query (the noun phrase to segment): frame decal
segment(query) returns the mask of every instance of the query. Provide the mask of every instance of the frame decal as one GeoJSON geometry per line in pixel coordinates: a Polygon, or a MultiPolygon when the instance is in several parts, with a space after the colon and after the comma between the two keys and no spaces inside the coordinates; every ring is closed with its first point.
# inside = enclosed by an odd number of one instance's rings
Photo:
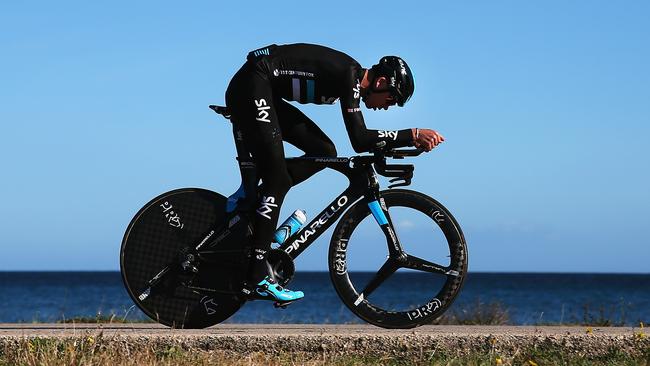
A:
{"type": "Polygon", "coordinates": [[[369,208],[379,225],[384,225],[388,224],[388,221],[386,217],[377,200],[371,202],[369,202],[368,205],[369,208]]]}

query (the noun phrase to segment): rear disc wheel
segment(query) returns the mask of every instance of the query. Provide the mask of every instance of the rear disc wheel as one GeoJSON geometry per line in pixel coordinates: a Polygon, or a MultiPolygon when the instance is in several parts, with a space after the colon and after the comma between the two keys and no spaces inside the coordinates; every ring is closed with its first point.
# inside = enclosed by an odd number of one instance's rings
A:
{"type": "Polygon", "coordinates": [[[195,188],[187,188],[170,191],[154,198],[139,211],[128,226],[122,242],[120,260],[122,279],[131,298],[144,313],[157,322],[175,328],[203,328],[222,322],[236,312],[246,300],[239,293],[246,261],[246,255],[242,242],[246,239],[244,233],[237,232],[230,235],[228,240],[218,244],[218,248],[230,253],[223,263],[209,263],[200,259],[193,262],[198,272],[181,269],[181,263],[194,248],[206,237],[215,238],[219,233],[209,234],[226,221],[225,207],[227,198],[212,191],[195,188]],[[149,283],[159,274],[160,279],[152,287],[149,283]],[[222,292],[209,291],[216,288],[222,292]]]}

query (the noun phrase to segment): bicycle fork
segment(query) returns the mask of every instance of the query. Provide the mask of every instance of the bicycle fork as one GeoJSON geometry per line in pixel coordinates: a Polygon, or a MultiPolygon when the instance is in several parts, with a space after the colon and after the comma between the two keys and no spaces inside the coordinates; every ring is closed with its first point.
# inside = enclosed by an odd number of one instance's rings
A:
{"type": "Polygon", "coordinates": [[[404,267],[404,263],[408,261],[408,256],[405,252],[396,233],[387,207],[384,200],[380,195],[379,190],[379,185],[374,171],[369,171],[369,185],[364,197],[370,211],[375,220],[380,227],[385,236],[389,254],[387,259],[376,274],[360,293],[358,298],[356,304],[362,301],[372,293],[389,277],[396,272],[399,268],[404,267]]]}
{"type": "Polygon", "coordinates": [[[374,171],[369,171],[369,185],[365,195],[364,196],[367,204],[374,218],[380,227],[386,238],[388,246],[389,258],[399,261],[403,261],[406,257],[401,244],[395,232],[391,218],[384,200],[380,195],[379,190],[379,185],[374,171]]]}

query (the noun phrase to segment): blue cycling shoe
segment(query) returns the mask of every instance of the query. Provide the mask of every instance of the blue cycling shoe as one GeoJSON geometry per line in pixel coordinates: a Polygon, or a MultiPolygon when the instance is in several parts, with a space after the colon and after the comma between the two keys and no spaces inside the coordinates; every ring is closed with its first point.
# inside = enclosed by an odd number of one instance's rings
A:
{"type": "Polygon", "coordinates": [[[303,298],[305,294],[301,291],[294,291],[284,288],[278,284],[269,276],[268,276],[258,283],[252,294],[255,299],[272,300],[280,304],[287,304],[303,298]]]}

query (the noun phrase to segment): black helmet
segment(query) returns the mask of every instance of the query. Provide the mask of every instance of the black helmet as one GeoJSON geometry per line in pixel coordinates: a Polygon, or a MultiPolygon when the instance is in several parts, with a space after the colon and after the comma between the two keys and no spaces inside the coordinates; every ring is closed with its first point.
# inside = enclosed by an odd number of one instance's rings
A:
{"type": "Polygon", "coordinates": [[[396,56],[383,56],[380,60],[378,64],[373,66],[372,69],[375,78],[383,76],[387,78],[389,90],[399,106],[402,107],[410,98],[414,91],[414,79],[411,70],[404,60],[396,56]]]}

